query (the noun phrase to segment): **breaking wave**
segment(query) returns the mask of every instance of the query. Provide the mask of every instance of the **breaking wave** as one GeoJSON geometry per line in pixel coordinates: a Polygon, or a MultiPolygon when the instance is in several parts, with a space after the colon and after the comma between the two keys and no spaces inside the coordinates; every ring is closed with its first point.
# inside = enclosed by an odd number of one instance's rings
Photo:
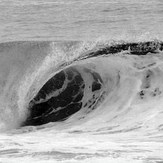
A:
{"type": "Polygon", "coordinates": [[[42,128],[42,126],[50,125],[59,129],[65,129],[75,127],[76,130],[97,132],[98,134],[135,131],[142,129],[145,133],[162,130],[163,123],[162,118],[162,94],[163,88],[162,55],[163,43],[159,41],[129,42],[78,42],[18,42],[0,43],[0,50],[1,57],[0,88],[1,92],[0,99],[0,123],[1,131],[28,126],[36,126],[35,128],[42,128]]]}

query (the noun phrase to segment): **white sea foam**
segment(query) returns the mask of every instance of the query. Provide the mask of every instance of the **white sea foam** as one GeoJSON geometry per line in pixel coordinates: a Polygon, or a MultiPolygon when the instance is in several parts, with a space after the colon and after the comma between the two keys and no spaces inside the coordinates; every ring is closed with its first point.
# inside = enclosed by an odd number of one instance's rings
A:
{"type": "MultiPolygon", "coordinates": [[[[149,54],[145,56],[128,55],[128,51],[118,53],[115,55],[99,56],[72,62],[75,58],[85,54],[87,55],[86,51],[90,52],[102,46],[103,42],[98,41],[95,43],[57,43],[45,42],[7,43],[7,50],[3,47],[3,52],[1,58],[6,62],[6,73],[2,73],[1,78],[2,83],[1,88],[1,125],[3,132],[0,137],[0,144],[2,149],[0,152],[2,161],[9,162],[9,156],[13,161],[36,162],[42,160],[42,162],[54,161],[55,162],[93,162],[91,161],[99,162],[103,160],[113,162],[125,161],[128,162],[157,161],[162,161],[162,152],[163,148],[162,143],[162,88],[162,82],[163,78],[162,73],[162,52],[155,54],[149,54]],[[43,126],[31,127],[32,126],[16,129],[22,121],[27,115],[27,105],[29,101],[46,81],[58,71],[69,65],[79,67],[89,67],[100,74],[105,82],[105,93],[101,104],[93,111],[87,114],[83,111],[81,111],[71,117],[67,121],[58,123],[50,123],[43,126]],[[15,55],[13,51],[15,48],[17,49],[15,55]],[[85,118],[80,120],[82,114],[85,118]],[[13,58],[10,58],[12,52],[13,58]],[[63,57],[64,53],[67,56],[63,57]],[[6,127],[7,131],[4,131],[6,127]]],[[[106,41],[103,46],[109,45],[106,41]]]]}

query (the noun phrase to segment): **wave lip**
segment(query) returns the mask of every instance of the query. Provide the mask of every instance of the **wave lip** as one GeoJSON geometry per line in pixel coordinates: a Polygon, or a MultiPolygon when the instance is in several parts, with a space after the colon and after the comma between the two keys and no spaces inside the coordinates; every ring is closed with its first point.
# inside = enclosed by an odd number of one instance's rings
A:
{"type": "Polygon", "coordinates": [[[127,54],[132,55],[145,55],[149,53],[158,53],[163,50],[163,42],[161,41],[147,41],[145,42],[132,42],[116,43],[112,45],[109,45],[105,46],[87,54],[87,57],[94,57],[102,55],[113,54],[119,53],[124,51],[128,51],[129,53],[127,54]]]}

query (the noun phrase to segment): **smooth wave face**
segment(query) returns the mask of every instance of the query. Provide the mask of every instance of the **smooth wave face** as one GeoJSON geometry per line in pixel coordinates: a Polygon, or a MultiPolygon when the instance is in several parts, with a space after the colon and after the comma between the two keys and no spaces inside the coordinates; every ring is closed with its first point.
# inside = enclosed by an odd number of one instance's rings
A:
{"type": "Polygon", "coordinates": [[[3,133],[0,138],[0,145],[3,149],[0,152],[5,162],[9,157],[18,162],[22,159],[29,161],[44,162],[46,160],[58,162],[62,161],[77,162],[119,162],[148,162],[152,161],[159,162],[163,161],[163,157],[162,153],[163,149],[162,141],[163,121],[162,101],[163,97],[162,93],[163,71],[162,57],[163,43],[159,41],[133,42],[107,42],[103,43],[99,42],[45,42],[12,42],[0,44],[0,52],[1,56],[0,67],[0,128],[3,133]],[[10,140],[8,143],[6,139],[10,140]]]}

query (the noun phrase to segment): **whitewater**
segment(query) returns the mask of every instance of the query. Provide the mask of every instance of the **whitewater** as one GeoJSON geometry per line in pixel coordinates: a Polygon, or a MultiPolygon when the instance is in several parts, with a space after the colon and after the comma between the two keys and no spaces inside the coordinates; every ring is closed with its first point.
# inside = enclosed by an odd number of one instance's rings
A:
{"type": "Polygon", "coordinates": [[[11,163],[20,162],[27,163],[31,162],[46,163],[100,163],[104,162],[115,163],[163,163],[163,107],[163,64],[162,1],[149,1],[145,0],[135,1],[121,0],[85,1],[66,0],[56,1],[48,0],[45,2],[40,0],[30,1],[10,0],[6,1],[0,0],[0,17],[1,21],[0,34],[1,39],[0,44],[0,162],[5,163],[11,163]]]}

